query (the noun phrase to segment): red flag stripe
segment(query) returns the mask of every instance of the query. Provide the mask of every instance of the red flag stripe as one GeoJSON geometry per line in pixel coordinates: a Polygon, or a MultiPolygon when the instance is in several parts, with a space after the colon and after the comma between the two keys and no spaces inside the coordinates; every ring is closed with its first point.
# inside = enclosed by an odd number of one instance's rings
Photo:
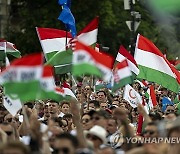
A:
{"type": "Polygon", "coordinates": [[[133,63],[137,66],[137,64],[134,58],[124,47],[124,46],[121,45],[119,49],[119,53],[121,54],[133,63]]]}
{"type": "Polygon", "coordinates": [[[86,33],[94,30],[98,28],[99,18],[100,17],[97,17],[95,18],[82,30],[77,34],[79,35],[83,33],[86,33]]]}
{"type": "Polygon", "coordinates": [[[61,30],[50,28],[37,28],[37,31],[41,40],[50,39],[61,38],[66,37],[66,34],[68,38],[72,38],[72,35],[68,32],[61,30]]]}
{"type": "Polygon", "coordinates": [[[76,48],[75,52],[78,52],[78,50],[84,50],[90,54],[95,60],[97,62],[111,69],[112,69],[114,61],[113,57],[110,56],[106,54],[101,52],[101,53],[96,51],[92,48],[83,44],[79,42],[76,43],[76,48]]]}

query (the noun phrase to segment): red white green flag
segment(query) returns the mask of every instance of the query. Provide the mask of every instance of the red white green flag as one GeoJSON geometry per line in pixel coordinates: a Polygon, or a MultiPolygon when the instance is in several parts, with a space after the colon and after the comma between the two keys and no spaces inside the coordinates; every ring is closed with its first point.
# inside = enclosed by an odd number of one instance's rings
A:
{"type": "Polygon", "coordinates": [[[128,63],[126,59],[124,59],[124,60],[118,63],[115,68],[113,72],[113,81],[112,90],[114,91],[126,85],[127,84],[131,84],[133,81],[131,70],[129,68],[128,63]]]}
{"type": "Polygon", "coordinates": [[[6,67],[6,69],[2,72],[0,74],[0,84],[3,85],[4,89],[4,93],[12,99],[16,99],[18,98],[22,101],[26,101],[35,100],[39,94],[40,90],[40,82],[39,82],[42,76],[43,66],[43,55],[41,54],[33,54],[17,59],[12,62],[10,66],[6,67]]]}
{"type": "Polygon", "coordinates": [[[155,94],[154,87],[152,84],[148,89],[146,93],[146,97],[150,100],[147,102],[148,106],[149,110],[150,110],[155,106],[157,105],[156,95],[155,94]]]}
{"type": "Polygon", "coordinates": [[[94,49],[79,42],[76,43],[76,48],[73,55],[73,66],[72,71],[73,75],[78,76],[85,74],[94,75],[99,76],[97,77],[102,77],[104,81],[110,81],[111,75],[112,74],[111,71],[113,65],[114,59],[110,56],[106,55],[105,53],[101,53],[94,50],[94,49]]]}
{"type": "Polygon", "coordinates": [[[146,38],[141,35],[138,35],[136,44],[135,55],[135,59],[138,65],[140,72],[137,77],[138,78],[145,79],[148,81],[155,82],[165,87],[170,90],[175,91],[173,92],[178,92],[180,88],[180,73],[176,70],[174,66],[172,66],[169,62],[164,56],[158,48],[150,41],[146,38]]]}
{"type": "Polygon", "coordinates": [[[51,28],[39,28],[37,27],[36,29],[41,45],[45,56],[47,61],[51,59],[58,51],[65,51],[66,49],[66,36],[67,38],[67,44],[72,38],[72,37],[70,33],[65,31],[51,28]]]}
{"type": "Polygon", "coordinates": [[[121,45],[119,49],[119,51],[116,58],[116,61],[121,62],[126,58],[130,69],[134,74],[138,75],[139,74],[139,70],[136,62],[133,56],[121,45]]]}

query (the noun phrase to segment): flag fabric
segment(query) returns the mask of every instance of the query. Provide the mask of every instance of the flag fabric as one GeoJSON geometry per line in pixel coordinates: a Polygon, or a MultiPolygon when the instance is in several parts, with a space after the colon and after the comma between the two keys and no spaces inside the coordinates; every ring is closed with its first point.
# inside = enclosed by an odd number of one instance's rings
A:
{"type": "Polygon", "coordinates": [[[68,88],[64,88],[56,87],[55,90],[56,94],[61,95],[63,97],[62,100],[68,100],[72,97],[76,99],[77,99],[73,92],[68,88]]]}
{"type": "Polygon", "coordinates": [[[162,110],[164,113],[165,109],[166,111],[167,105],[174,105],[174,104],[169,98],[165,97],[163,97],[162,102],[162,110]]]}
{"type": "Polygon", "coordinates": [[[113,85],[112,90],[115,91],[120,88],[128,84],[131,84],[133,81],[132,74],[129,68],[128,63],[126,59],[124,59],[124,60],[118,63],[115,68],[113,72],[113,85]]]}
{"type": "Polygon", "coordinates": [[[110,81],[111,76],[111,72],[112,66],[114,61],[112,57],[106,55],[106,54],[95,51],[94,49],[83,44],[79,42],[77,42],[76,45],[76,50],[74,51],[73,58],[73,64],[72,71],[73,75],[78,76],[85,74],[94,75],[99,76],[97,77],[102,77],[104,81],[110,81]]]}
{"type": "Polygon", "coordinates": [[[55,74],[63,74],[69,72],[71,72],[72,68],[72,58],[73,54],[72,50],[69,49],[65,51],[59,52],[52,57],[46,64],[47,65],[51,65],[55,67],[55,74]]]}
{"type": "Polygon", "coordinates": [[[97,41],[97,36],[98,30],[97,32],[98,24],[98,17],[97,17],[91,21],[78,35],[77,37],[73,39],[70,33],[67,33],[67,35],[66,34],[66,32],[61,30],[48,28],[36,28],[42,48],[46,58],[47,62],[47,64],[53,65],[55,68],[55,73],[58,74],[63,74],[69,72],[71,72],[72,68],[72,54],[73,54],[71,50],[72,48],[74,51],[75,47],[75,44],[78,39],[87,45],[94,45],[97,41]],[[66,46],[66,36],[67,36],[67,47],[66,46]],[[65,48],[70,47],[71,49],[65,50],[67,49],[65,48]]]}
{"type": "Polygon", "coordinates": [[[70,8],[69,7],[65,2],[62,6],[62,11],[58,18],[58,20],[62,21],[65,25],[68,30],[70,30],[71,34],[72,34],[73,38],[75,37],[77,32],[76,31],[75,19],[72,13],[71,12],[70,8]]]}
{"type": "Polygon", "coordinates": [[[61,52],[66,50],[66,36],[67,38],[67,44],[72,38],[72,37],[70,33],[65,31],[51,28],[39,28],[37,27],[36,29],[41,45],[45,56],[47,61],[51,59],[58,51],[61,52]]]}
{"type": "Polygon", "coordinates": [[[15,44],[12,43],[7,41],[6,44],[6,50],[7,56],[10,55],[15,56],[13,57],[20,58],[21,56],[21,55],[20,51],[16,48],[15,44]]]}
{"type": "Polygon", "coordinates": [[[146,38],[140,35],[138,35],[136,44],[135,53],[135,59],[138,65],[140,72],[137,77],[138,78],[145,79],[148,81],[156,82],[157,83],[172,91],[177,92],[179,91],[180,87],[180,73],[176,70],[174,66],[172,66],[160,51],[153,43],[146,38]]]}
{"type": "Polygon", "coordinates": [[[15,116],[17,113],[22,107],[22,105],[20,99],[14,99],[16,100],[9,98],[11,97],[5,96],[3,98],[3,104],[4,106],[9,112],[12,116],[15,116]]]}
{"type": "Polygon", "coordinates": [[[43,70],[43,74],[41,79],[40,82],[40,88],[41,86],[40,94],[39,94],[37,99],[52,99],[58,101],[62,100],[63,98],[63,96],[62,96],[58,94],[57,94],[55,89],[56,87],[53,75],[53,68],[50,66],[44,66],[43,70]]]}
{"type": "Polygon", "coordinates": [[[16,48],[15,44],[12,43],[5,40],[0,40],[0,45],[1,47],[4,42],[6,44],[4,45],[7,56],[10,55],[14,57],[19,58],[21,57],[21,55],[20,51],[16,48]]]}
{"type": "Polygon", "coordinates": [[[0,74],[0,84],[3,85],[5,95],[8,95],[11,99],[15,99],[19,98],[22,102],[25,101],[35,100],[38,95],[40,90],[40,84],[39,80],[40,80],[42,76],[43,66],[43,58],[42,54],[30,54],[32,55],[25,56],[19,59],[14,60],[11,64],[10,66],[6,67],[6,69],[2,72],[0,74]]]}
{"type": "Polygon", "coordinates": [[[116,58],[116,61],[121,62],[126,58],[130,69],[134,74],[138,75],[139,74],[139,70],[136,62],[133,56],[121,45],[119,49],[119,51],[116,58]]]}
{"type": "Polygon", "coordinates": [[[155,94],[154,87],[152,84],[148,89],[145,95],[146,95],[146,96],[149,100],[147,104],[148,104],[148,106],[149,110],[153,109],[153,107],[157,105],[156,95],[155,94]]]}
{"type": "Polygon", "coordinates": [[[141,103],[142,105],[142,99],[139,93],[136,91],[129,85],[129,84],[125,86],[123,98],[124,99],[129,102],[132,107],[135,108],[137,107],[138,103],[141,103]]]}
{"type": "Polygon", "coordinates": [[[84,43],[84,44],[88,46],[92,45],[90,46],[94,45],[94,47],[95,47],[97,40],[98,31],[99,17],[95,17],[87,26],[78,33],[77,40],[80,42],[84,43]]]}

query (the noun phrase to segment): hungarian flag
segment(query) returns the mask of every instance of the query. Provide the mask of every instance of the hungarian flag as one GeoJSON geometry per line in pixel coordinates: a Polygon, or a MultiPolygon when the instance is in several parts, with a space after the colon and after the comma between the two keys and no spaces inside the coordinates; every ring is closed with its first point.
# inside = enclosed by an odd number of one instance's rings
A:
{"type": "Polygon", "coordinates": [[[40,80],[42,76],[43,66],[43,55],[41,54],[33,54],[14,60],[11,64],[10,66],[6,67],[6,69],[2,72],[0,74],[0,84],[3,85],[4,89],[4,93],[12,99],[16,99],[18,98],[22,101],[26,101],[35,100],[39,94],[40,90],[40,80]]]}
{"type": "Polygon", "coordinates": [[[104,53],[101,53],[94,50],[94,49],[79,42],[76,43],[76,48],[73,55],[73,64],[72,71],[73,75],[78,76],[85,74],[94,75],[99,76],[97,77],[102,77],[104,81],[109,81],[111,77],[111,71],[113,64],[114,61],[112,57],[108,56],[104,53]]]}
{"type": "MultiPolygon", "coordinates": [[[[47,60],[47,64],[53,65],[55,68],[55,73],[58,74],[63,74],[69,72],[71,72],[72,66],[72,56],[73,54],[71,49],[74,49],[76,41],[79,40],[89,46],[92,45],[93,45],[97,42],[98,26],[98,17],[97,17],[91,21],[77,36],[75,39],[72,38],[70,33],[68,33],[67,37],[67,47],[66,44],[66,32],[60,33],[54,32],[55,33],[57,38],[55,40],[53,39],[47,39],[47,41],[43,40],[43,42],[40,38],[41,45],[43,49],[44,53],[52,53],[51,55],[47,60]],[[54,48],[57,47],[56,50],[56,52],[51,52],[55,50],[50,49],[53,48],[54,48]],[[57,40],[61,40],[61,43],[59,42],[57,42],[57,40]],[[50,40],[51,44],[47,44],[50,40]],[[45,41],[47,45],[43,45],[45,44],[45,41]],[[67,51],[66,48],[69,48],[67,51]]],[[[37,30],[39,33],[39,37],[44,35],[47,34],[46,29],[48,28],[44,28],[44,31],[41,30],[42,28],[40,29],[40,31],[38,27],[37,30]]],[[[62,32],[61,30],[57,30],[55,31],[60,31],[62,32]]],[[[53,37],[54,34],[53,33],[51,37],[53,37]]]]}
{"type": "Polygon", "coordinates": [[[57,94],[61,96],[62,96],[62,100],[69,100],[72,96],[72,98],[77,99],[73,92],[68,88],[64,88],[56,87],[55,90],[56,94],[57,94]]]}
{"type": "Polygon", "coordinates": [[[5,40],[0,40],[0,42],[1,46],[3,42],[4,43],[6,44],[4,45],[7,56],[10,55],[14,57],[19,58],[21,57],[21,55],[20,51],[16,48],[15,44],[12,43],[5,40]]]}
{"type": "Polygon", "coordinates": [[[127,84],[131,84],[133,81],[132,74],[129,68],[128,63],[126,59],[122,60],[124,61],[118,63],[115,68],[113,74],[113,85],[112,90],[114,91],[126,85],[127,84]]]}
{"type": "Polygon", "coordinates": [[[116,58],[116,61],[121,62],[126,58],[130,69],[134,74],[138,75],[139,74],[139,70],[136,62],[134,58],[124,47],[124,46],[121,45],[119,49],[119,51],[116,58]]]}
{"type": "Polygon", "coordinates": [[[140,72],[137,77],[138,78],[145,79],[148,81],[155,82],[165,87],[170,90],[175,91],[173,92],[178,92],[180,87],[180,73],[176,70],[174,66],[172,66],[169,62],[164,56],[158,48],[150,41],[146,38],[140,35],[138,35],[137,40],[135,52],[135,59],[138,65],[140,72]]]}
{"type": "Polygon", "coordinates": [[[68,32],[61,30],[50,28],[39,28],[37,27],[36,29],[41,45],[45,56],[47,61],[50,60],[53,56],[54,55],[59,51],[61,52],[66,50],[66,43],[68,43],[72,38],[71,34],[68,32]],[[67,41],[66,39],[67,37],[67,41]]]}
{"type": "Polygon", "coordinates": [[[53,75],[53,68],[50,66],[44,66],[43,70],[43,74],[41,79],[40,82],[41,86],[40,84],[41,88],[40,95],[38,96],[39,98],[37,99],[53,99],[57,101],[63,100],[63,96],[60,95],[56,93],[56,87],[53,75]]]}
{"type": "Polygon", "coordinates": [[[146,97],[150,100],[147,102],[149,110],[153,109],[153,107],[157,105],[156,95],[154,90],[154,86],[152,84],[148,89],[146,93],[145,92],[146,97]]]}

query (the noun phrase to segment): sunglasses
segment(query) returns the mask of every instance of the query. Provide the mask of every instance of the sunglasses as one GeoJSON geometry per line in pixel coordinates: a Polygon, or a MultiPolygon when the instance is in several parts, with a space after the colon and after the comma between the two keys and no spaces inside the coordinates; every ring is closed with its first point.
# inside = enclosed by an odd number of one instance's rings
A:
{"type": "Polygon", "coordinates": [[[5,131],[5,133],[9,136],[11,136],[13,132],[11,131],[5,131]]]}
{"type": "Polygon", "coordinates": [[[167,110],[167,112],[172,113],[173,112],[174,113],[176,111],[172,110],[168,109],[170,110],[167,110]]]}
{"type": "Polygon", "coordinates": [[[156,132],[154,131],[152,131],[148,130],[150,131],[146,130],[145,129],[144,134],[147,134],[152,135],[156,132]]]}

